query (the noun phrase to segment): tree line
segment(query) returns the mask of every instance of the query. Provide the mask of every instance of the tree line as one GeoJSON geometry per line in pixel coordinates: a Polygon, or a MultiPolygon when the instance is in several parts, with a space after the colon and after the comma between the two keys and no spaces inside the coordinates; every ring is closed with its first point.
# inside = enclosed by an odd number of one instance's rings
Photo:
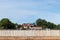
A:
{"type": "MultiPolygon", "coordinates": [[[[33,27],[42,27],[44,29],[49,28],[47,29],[59,30],[60,30],[60,24],[57,25],[51,22],[45,21],[47,20],[41,19],[40,18],[36,20],[35,23],[31,23],[35,26],[33,27]]],[[[4,18],[0,20],[0,29],[7,29],[7,30],[9,29],[12,30],[10,29],[15,30],[16,29],[16,25],[21,26],[23,25],[15,23],[14,23],[9,20],[8,18],[4,18]]]]}

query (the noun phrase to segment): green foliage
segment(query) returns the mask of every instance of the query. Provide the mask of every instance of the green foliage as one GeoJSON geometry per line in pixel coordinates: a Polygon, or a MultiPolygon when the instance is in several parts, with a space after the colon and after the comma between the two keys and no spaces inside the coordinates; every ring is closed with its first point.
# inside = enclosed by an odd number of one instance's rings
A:
{"type": "Polygon", "coordinates": [[[51,29],[55,29],[56,25],[54,23],[48,22],[47,25],[47,27],[51,29]]]}
{"type": "Polygon", "coordinates": [[[31,24],[35,27],[36,27],[36,24],[34,23],[31,24]]]}
{"type": "Polygon", "coordinates": [[[15,29],[15,25],[8,19],[7,18],[3,18],[0,22],[0,27],[3,27],[5,29],[15,29]]]}
{"type": "Polygon", "coordinates": [[[37,19],[36,22],[37,26],[39,26],[43,28],[44,30],[46,28],[55,29],[56,25],[53,23],[45,21],[47,20],[37,19]]]}
{"type": "MultiPolygon", "coordinates": [[[[49,29],[60,30],[60,24],[57,25],[55,24],[42,19],[38,19],[37,18],[36,23],[32,23],[34,27],[38,27],[36,26],[41,27],[44,29],[48,28],[49,29]]],[[[23,30],[25,30],[27,29],[24,29],[23,26],[16,23],[16,24],[12,23],[8,18],[2,18],[4,19],[0,20],[0,29],[16,29],[15,25],[16,26],[17,25],[18,27],[16,28],[18,28],[22,27],[23,30]]],[[[29,29],[29,28],[28,27],[28,29],[29,29]]]]}
{"type": "Polygon", "coordinates": [[[55,28],[56,30],[60,30],[60,24],[58,24],[55,28]]]}
{"type": "Polygon", "coordinates": [[[39,26],[43,28],[46,28],[47,27],[47,23],[46,20],[38,19],[36,21],[37,26],[39,26]]]}

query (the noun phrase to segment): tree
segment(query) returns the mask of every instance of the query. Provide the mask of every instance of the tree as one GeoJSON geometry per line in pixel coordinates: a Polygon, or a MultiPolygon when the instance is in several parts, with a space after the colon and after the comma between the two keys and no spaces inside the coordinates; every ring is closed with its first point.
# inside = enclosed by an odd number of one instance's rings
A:
{"type": "Polygon", "coordinates": [[[45,21],[47,20],[37,19],[36,22],[37,26],[41,26],[43,29],[47,28],[51,29],[55,29],[56,25],[53,23],[45,21]]]}
{"type": "Polygon", "coordinates": [[[37,26],[42,26],[42,20],[41,19],[37,19],[36,22],[37,26]]]}
{"type": "Polygon", "coordinates": [[[55,28],[56,30],[60,30],[60,24],[58,24],[55,28]]]}
{"type": "Polygon", "coordinates": [[[48,28],[53,29],[55,29],[56,25],[54,23],[48,22],[47,24],[48,28]]]}
{"type": "Polygon", "coordinates": [[[36,21],[37,26],[39,26],[43,28],[46,28],[47,26],[47,21],[46,20],[38,19],[36,21]]]}
{"type": "Polygon", "coordinates": [[[3,18],[0,22],[0,26],[4,28],[5,29],[15,29],[15,27],[14,23],[12,23],[9,19],[5,18],[3,18]]]}
{"type": "Polygon", "coordinates": [[[36,23],[32,23],[32,24],[35,28],[37,26],[36,23]]]}

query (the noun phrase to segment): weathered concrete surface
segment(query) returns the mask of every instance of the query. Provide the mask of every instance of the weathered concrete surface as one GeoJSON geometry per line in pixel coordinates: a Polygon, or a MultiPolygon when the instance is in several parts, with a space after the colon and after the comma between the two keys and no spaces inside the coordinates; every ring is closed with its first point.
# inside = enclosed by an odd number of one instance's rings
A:
{"type": "Polygon", "coordinates": [[[37,37],[0,37],[0,40],[60,40],[60,37],[39,37],[35,36],[37,37]]]}
{"type": "Polygon", "coordinates": [[[0,36],[60,36],[60,30],[0,30],[0,36]]]}
{"type": "Polygon", "coordinates": [[[0,40],[60,40],[60,30],[0,30],[0,40]]]}

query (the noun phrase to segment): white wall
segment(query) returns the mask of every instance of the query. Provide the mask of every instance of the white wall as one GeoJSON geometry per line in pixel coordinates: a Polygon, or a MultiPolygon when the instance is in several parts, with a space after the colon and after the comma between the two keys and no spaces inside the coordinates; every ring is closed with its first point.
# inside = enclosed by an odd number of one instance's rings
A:
{"type": "Polygon", "coordinates": [[[0,30],[0,36],[60,36],[60,30],[0,30]]]}

